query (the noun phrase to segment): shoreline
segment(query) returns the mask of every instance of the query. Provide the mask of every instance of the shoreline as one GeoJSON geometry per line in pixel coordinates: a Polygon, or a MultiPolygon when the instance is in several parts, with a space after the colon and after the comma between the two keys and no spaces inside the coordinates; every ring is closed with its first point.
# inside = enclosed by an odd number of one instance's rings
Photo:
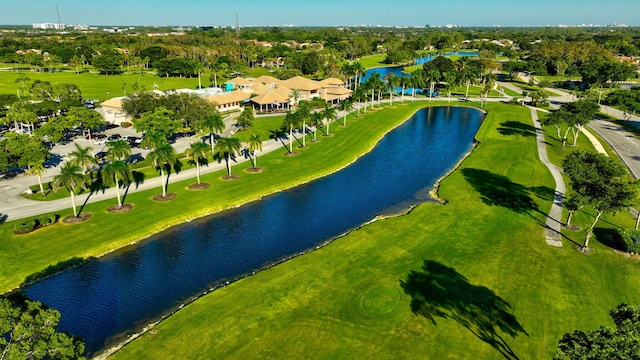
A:
{"type": "MultiPolygon", "coordinates": [[[[134,333],[130,334],[118,334],[124,339],[104,349],[98,351],[97,355],[91,357],[92,359],[101,360],[105,360],[112,355],[126,346],[134,340],[151,331],[158,325],[192,303],[214,291],[224,288],[229,285],[254,275],[260,272],[265,271],[291,260],[318,250],[336,241],[371,224],[393,218],[409,215],[418,207],[426,203],[435,202],[445,206],[447,202],[443,200],[436,194],[440,183],[459,168],[462,163],[474,152],[479,142],[474,136],[473,145],[452,168],[434,182],[429,194],[433,201],[419,201],[396,213],[384,215],[379,215],[359,225],[336,236],[328,239],[315,246],[285,257],[276,260],[263,266],[230,279],[221,279],[220,283],[195,295],[188,298],[179,305],[170,310],[166,313],[152,320],[134,333]]],[[[424,108],[419,108],[402,122],[385,133],[381,138],[389,132],[402,124],[415,115],[415,113],[424,108]]],[[[372,150],[375,146],[369,149],[358,157],[359,158],[372,150]]],[[[343,167],[330,174],[340,171],[343,167]]],[[[354,162],[350,162],[347,166],[351,165],[354,162]]]]}

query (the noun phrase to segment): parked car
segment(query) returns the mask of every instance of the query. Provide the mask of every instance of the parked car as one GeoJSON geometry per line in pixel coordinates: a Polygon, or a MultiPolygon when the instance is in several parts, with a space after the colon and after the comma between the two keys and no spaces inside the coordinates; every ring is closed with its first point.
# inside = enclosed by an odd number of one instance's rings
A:
{"type": "Polygon", "coordinates": [[[107,152],[103,151],[101,151],[95,154],[95,158],[98,160],[104,160],[107,154],[107,152]]]}
{"type": "Polygon", "coordinates": [[[128,163],[133,164],[137,163],[138,162],[143,161],[146,159],[140,154],[132,154],[127,161],[128,163]]]}
{"type": "Polygon", "coordinates": [[[107,140],[105,139],[98,139],[93,142],[94,145],[103,145],[107,143],[107,140]]]}
{"type": "Polygon", "coordinates": [[[121,135],[117,134],[113,134],[111,135],[106,139],[109,141],[113,141],[117,140],[121,138],[121,135]]]}

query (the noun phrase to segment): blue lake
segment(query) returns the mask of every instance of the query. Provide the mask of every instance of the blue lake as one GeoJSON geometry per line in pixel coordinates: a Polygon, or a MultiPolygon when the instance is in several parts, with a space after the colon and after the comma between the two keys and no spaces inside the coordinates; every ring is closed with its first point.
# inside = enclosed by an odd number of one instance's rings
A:
{"type": "MultiPolygon", "coordinates": [[[[59,329],[84,337],[89,355],[121,340],[125,337],[207,291],[321,245],[369,221],[379,215],[400,212],[415,204],[430,200],[428,193],[435,181],[451,169],[472,146],[474,136],[484,116],[479,110],[460,107],[437,107],[420,110],[402,125],[386,135],[373,150],[345,169],[312,182],[221,213],[178,226],[154,236],[139,245],[125,249],[28,286],[24,290],[30,298],[41,301],[62,312],[59,329]]],[[[357,131],[356,124],[348,131],[357,131]]]]}

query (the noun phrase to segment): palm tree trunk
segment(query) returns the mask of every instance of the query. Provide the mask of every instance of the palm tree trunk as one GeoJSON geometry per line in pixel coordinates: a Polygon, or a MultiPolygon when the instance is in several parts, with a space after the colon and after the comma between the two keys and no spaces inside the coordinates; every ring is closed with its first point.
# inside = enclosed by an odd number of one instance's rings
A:
{"type": "MultiPolygon", "coordinates": [[[[162,191],[162,196],[165,197],[166,195],[166,188],[164,172],[163,168],[161,166],[161,173],[162,191]]],[[[163,163],[162,166],[164,165],[163,163]]]]}
{"type": "Polygon", "coordinates": [[[401,99],[401,103],[404,103],[404,99],[405,85],[403,84],[402,88],[401,99]]]}
{"type": "Polygon", "coordinates": [[[327,119],[327,130],[326,134],[329,135],[330,133],[330,121],[331,123],[330,119],[327,119]]]}
{"type": "Polygon", "coordinates": [[[636,217],[636,221],[634,230],[638,230],[638,228],[640,224],[640,211],[638,211],[638,215],[636,217]]]}
{"type": "Polygon", "coordinates": [[[210,132],[210,142],[211,146],[212,154],[214,153],[214,139],[213,132],[210,132]]]}
{"type": "Polygon", "coordinates": [[[253,166],[253,167],[257,167],[257,156],[254,151],[252,154],[253,166]]]}
{"type": "Polygon", "coordinates": [[[588,243],[593,232],[593,230],[600,217],[603,211],[597,210],[597,214],[595,219],[586,235],[585,243],[584,244],[583,249],[589,248],[588,247],[588,243]]]}
{"type": "Polygon", "coordinates": [[[469,90],[470,82],[467,82],[466,87],[465,99],[468,99],[468,94],[469,90]]]}
{"type": "Polygon", "coordinates": [[[343,120],[343,126],[346,126],[346,122],[347,112],[345,109],[345,112],[343,120]]]}
{"type": "Polygon", "coordinates": [[[44,191],[43,187],[42,178],[40,173],[37,174],[38,178],[39,186],[41,192],[41,196],[45,197],[44,196],[44,191]]]}
{"type": "Polygon", "coordinates": [[[70,193],[72,205],[74,216],[75,217],[77,217],[78,216],[76,208],[75,199],[73,189],[71,189],[70,193]]]}
{"type": "Polygon", "coordinates": [[[228,172],[228,176],[232,175],[231,174],[230,158],[230,154],[228,153],[227,152],[226,159],[226,163],[228,172]]]}
{"type": "Polygon", "coordinates": [[[289,140],[289,151],[291,154],[292,150],[292,144],[293,136],[292,131],[293,127],[291,126],[290,125],[289,140]]]}
{"type": "Polygon", "coordinates": [[[306,147],[306,123],[307,122],[303,121],[303,125],[302,130],[303,131],[302,138],[302,146],[305,147],[306,147]]]}
{"type": "Polygon", "coordinates": [[[200,170],[199,161],[196,161],[196,168],[197,182],[199,186],[200,184],[200,170]]]}

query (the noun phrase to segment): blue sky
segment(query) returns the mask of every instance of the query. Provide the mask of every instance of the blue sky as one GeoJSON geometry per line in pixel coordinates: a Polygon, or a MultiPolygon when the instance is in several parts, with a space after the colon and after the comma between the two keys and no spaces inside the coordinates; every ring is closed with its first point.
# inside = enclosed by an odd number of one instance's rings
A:
{"type": "Polygon", "coordinates": [[[59,7],[62,24],[115,25],[234,25],[238,13],[240,25],[265,25],[280,26],[289,24],[298,26],[401,25],[436,25],[456,24],[464,26],[529,26],[597,24],[606,25],[615,23],[640,26],[640,1],[636,0],[468,0],[298,0],[104,0],[0,0],[0,24],[29,24],[39,22],[56,22],[56,3],[59,7]]]}

